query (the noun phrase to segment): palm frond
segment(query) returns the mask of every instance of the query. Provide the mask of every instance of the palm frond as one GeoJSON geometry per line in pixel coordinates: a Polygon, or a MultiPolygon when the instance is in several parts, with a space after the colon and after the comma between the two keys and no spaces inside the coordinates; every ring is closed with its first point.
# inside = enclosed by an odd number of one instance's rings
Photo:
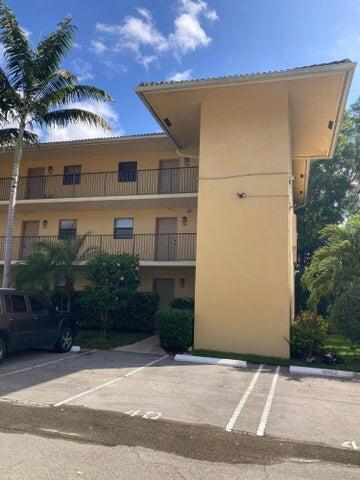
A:
{"type": "Polygon", "coordinates": [[[39,101],[44,106],[48,108],[53,107],[60,107],[73,102],[79,102],[88,100],[98,102],[114,101],[111,96],[101,89],[87,85],[70,85],[65,87],[55,90],[48,94],[43,96],[39,101]]]}
{"type": "Polygon", "coordinates": [[[19,105],[19,96],[17,92],[13,88],[4,70],[0,68],[0,122],[7,121],[10,113],[19,105]]]}
{"type": "Polygon", "coordinates": [[[74,124],[80,122],[86,124],[90,126],[94,126],[102,128],[106,130],[111,130],[110,126],[103,118],[96,114],[92,112],[86,110],[80,109],[72,109],[68,109],[58,110],[52,111],[34,119],[41,126],[45,128],[61,127],[65,127],[70,124],[74,124]]]}
{"type": "Polygon", "coordinates": [[[32,53],[26,36],[19,25],[14,13],[2,1],[0,4],[0,43],[4,48],[4,55],[9,73],[11,77],[11,82],[14,89],[17,90],[21,89],[25,90],[31,82],[32,62],[32,53]]]}
{"type": "Polygon", "coordinates": [[[34,74],[36,79],[40,81],[46,79],[57,70],[62,59],[72,48],[77,30],[76,26],[72,24],[71,16],[66,16],[57,26],[56,30],[45,37],[37,46],[35,51],[34,66],[34,74]]]}
{"type": "MultiPolygon", "coordinates": [[[[18,137],[18,133],[19,133],[17,128],[5,128],[0,130],[0,147],[9,147],[14,145],[18,137]]],[[[35,144],[39,143],[39,139],[38,135],[34,133],[29,131],[25,131],[23,137],[23,142],[26,144],[35,144]]]]}

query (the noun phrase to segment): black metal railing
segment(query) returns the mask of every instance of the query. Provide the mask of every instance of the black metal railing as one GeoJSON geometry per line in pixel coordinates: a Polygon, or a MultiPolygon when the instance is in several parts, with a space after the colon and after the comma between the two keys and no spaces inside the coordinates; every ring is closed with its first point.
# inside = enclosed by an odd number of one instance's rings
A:
{"type": "MultiPolygon", "coordinates": [[[[185,167],[181,168],[139,170],[125,176],[123,172],[104,172],[73,174],[20,177],[18,185],[17,200],[34,199],[49,199],[95,197],[114,196],[195,193],[198,189],[198,167],[185,167]]],[[[0,178],[0,200],[8,200],[11,183],[11,178],[0,178]]]]}
{"type": "MultiPolygon", "coordinates": [[[[168,234],[138,234],[128,235],[128,238],[116,238],[112,235],[88,235],[86,238],[82,248],[86,259],[94,257],[97,253],[103,252],[112,253],[125,253],[138,255],[142,261],[192,261],[196,259],[196,233],[182,233],[174,234],[170,233],[168,234]]],[[[36,252],[38,241],[57,242],[63,241],[57,236],[13,236],[13,260],[23,260],[29,255],[36,252]]],[[[0,260],[4,260],[4,249],[5,237],[0,237],[0,260]]]]}

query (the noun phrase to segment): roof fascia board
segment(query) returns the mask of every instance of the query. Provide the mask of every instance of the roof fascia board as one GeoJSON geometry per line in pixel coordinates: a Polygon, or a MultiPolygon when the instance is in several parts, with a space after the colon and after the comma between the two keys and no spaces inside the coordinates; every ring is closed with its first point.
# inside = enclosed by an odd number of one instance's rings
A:
{"type": "MultiPolygon", "coordinates": [[[[160,133],[157,135],[146,135],[146,134],[139,136],[134,135],[134,136],[111,138],[92,139],[86,140],[79,140],[59,142],[46,142],[32,145],[28,146],[24,146],[24,151],[38,148],[43,149],[48,149],[62,147],[76,147],[98,145],[118,144],[134,142],[143,141],[164,139],[168,139],[168,135],[165,133],[160,133]]],[[[2,152],[11,151],[14,147],[10,147],[2,152]]]]}
{"type": "Polygon", "coordinates": [[[269,73],[253,74],[235,77],[206,80],[196,80],[187,82],[169,83],[150,85],[139,86],[134,89],[137,94],[163,92],[178,90],[198,89],[202,89],[210,87],[224,87],[244,84],[261,83],[273,82],[281,80],[294,80],[306,77],[310,78],[314,77],[331,75],[335,72],[339,72],[354,71],[356,64],[355,62],[349,62],[329,66],[313,67],[303,69],[269,73]]]}

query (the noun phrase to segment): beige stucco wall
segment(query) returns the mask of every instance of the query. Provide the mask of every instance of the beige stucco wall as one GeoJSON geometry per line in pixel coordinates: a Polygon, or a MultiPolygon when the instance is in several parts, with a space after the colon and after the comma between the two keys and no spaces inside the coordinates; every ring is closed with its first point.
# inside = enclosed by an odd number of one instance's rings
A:
{"type": "MultiPolygon", "coordinates": [[[[27,176],[29,168],[45,167],[45,174],[48,175],[48,168],[52,166],[52,175],[63,175],[65,166],[74,165],[82,165],[81,173],[100,172],[117,172],[119,162],[127,162],[136,161],[138,170],[156,169],[160,168],[160,160],[179,159],[179,167],[185,167],[184,158],[178,157],[175,151],[169,149],[165,150],[147,151],[148,146],[146,144],[137,146],[136,150],[120,146],[113,145],[112,148],[102,146],[92,147],[62,147],[47,149],[33,149],[25,151],[20,171],[20,176],[27,176]]],[[[0,177],[9,177],[11,173],[11,154],[7,153],[0,156],[0,177]]],[[[189,159],[189,166],[194,166],[198,163],[193,159],[189,159]]]]}
{"type": "Polygon", "coordinates": [[[289,357],[289,347],[284,337],[289,337],[292,287],[289,283],[291,272],[289,253],[290,231],[290,186],[289,182],[291,158],[288,97],[281,89],[275,90],[265,84],[260,87],[247,86],[233,95],[231,89],[220,89],[201,104],[200,175],[198,202],[195,348],[280,356],[289,357]],[[271,172],[277,175],[227,178],[249,173],[255,174],[271,172]],[[244,192],[249,196],[244,199],[236,198],[236,192],[244,192]]]}
{"type": "Polygon", "coordinates": [[[175,279],[175,297],[194,297],[195,287],[195,267],[185,267],[181,268],[167,267],[163,268],[155,267],[142,267],[140,270],[140,278],[141,282],[140,289],[142,291],[153,291],[153,280],[162,278],[167,279],[175,279]],[[182,287],[180,280],[184,279],[184,283],[182,287]]]}
{"type": "MultiPolygon", "coordinates": [[[[49,236],[58,235],[59,219],[77,219],[77,233],[81,235],[89,232],[95,235],[106,234],[113,234],[114,222],[114,218],[134,218],[134,234],[151,234],[156,232],[156,217],[177,217],[177,233],[196,233],[196,220],[197,214],[196,209],[178,208],[140,209],[129,209],[125,210],[121,208],[121,201],[119,201],[119,210],[114,210],[68,210],[64,212],[56,211],[24,213],[17,213],[15,221],[14,235],[19,236],[22,232],[21,230],[23,221],[40,220],[40,228],[39,235],[44,235],[49,236]],[[187,216],[187,224],[183,226],[182,221],[183,216],[187,216]],[[43,227],[43,220],[47,220],[47,229],[43,227]]],[[[0,214],[0,236],[5,235],[6,227],[6,214],[0,214]]]]}

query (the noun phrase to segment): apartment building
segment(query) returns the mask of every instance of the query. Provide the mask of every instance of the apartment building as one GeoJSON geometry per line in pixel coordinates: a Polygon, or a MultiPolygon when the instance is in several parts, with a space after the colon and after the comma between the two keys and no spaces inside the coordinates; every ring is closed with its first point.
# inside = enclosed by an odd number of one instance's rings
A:
{"type": "MultiPolygon", "coordinates": [[[[58,241],[71,235],[89,234],[86,244],[108,252],[139,254],[141,269],[141,289],[158,291],[164,308],[174,296],[195,296],[195,347],[236,352],[289,356],[289,330],[294,314],[294,266],[296,262],[296,209],[305,207],[310,160],[329,158],[333,155],[341,119],[355,64],[347,60],[284,71],[201,80],[141,84],[135,91],[163,129],[164,133],[43,144],[25,149],[18,192],[14,242],[14,263],[27,256],[38,237],[58,241]]],[[[3,251],[11,159],[12,152],[4,152],[0,162],[0,262],[3,251]]]]}

